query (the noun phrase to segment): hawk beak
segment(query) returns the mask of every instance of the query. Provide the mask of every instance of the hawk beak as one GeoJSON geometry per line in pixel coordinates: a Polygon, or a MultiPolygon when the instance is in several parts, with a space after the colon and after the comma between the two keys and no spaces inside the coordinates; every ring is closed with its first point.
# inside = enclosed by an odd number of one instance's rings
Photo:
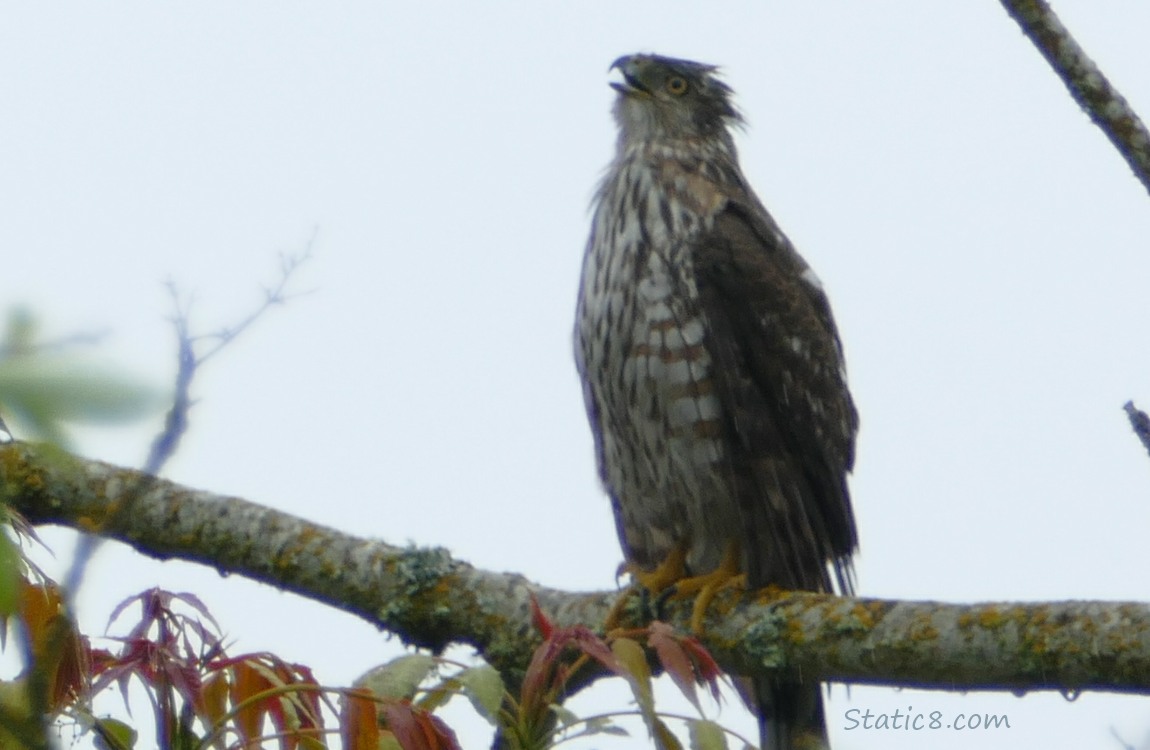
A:
{"type": "Polygon", "coordinates": [[[644,85],[638,77],[638,66],[635,56],[622,56],[614,61],[609,68],[609,72],[618,69],[624,81],[611,81],[609,85],[621,94],[630,96],[651,94],[650,90],[644,85]]]}

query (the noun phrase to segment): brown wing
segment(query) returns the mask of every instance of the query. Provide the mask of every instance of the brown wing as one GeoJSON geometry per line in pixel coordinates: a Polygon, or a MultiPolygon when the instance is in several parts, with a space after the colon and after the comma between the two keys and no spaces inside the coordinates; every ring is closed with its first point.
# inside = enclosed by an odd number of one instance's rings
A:
{"type": "Polygon", "coordinates": [[[722,406],[730,477],[744,516],[746,568],[751,585],[831,591],[832,585],[825,563],[833,562],[841,591],[851,591],[850,556],[858,542],[845,478],[853,463],[853,446],[858,420],[843,374],[841,349],[827,299],[820,289],[803,276],[809,269],[762,207],[731,202],[718,214],[712,231],[701,237],[693,255],[700,299],[709,328],[708,347],[715,362],[713,377],[722,406]]]}

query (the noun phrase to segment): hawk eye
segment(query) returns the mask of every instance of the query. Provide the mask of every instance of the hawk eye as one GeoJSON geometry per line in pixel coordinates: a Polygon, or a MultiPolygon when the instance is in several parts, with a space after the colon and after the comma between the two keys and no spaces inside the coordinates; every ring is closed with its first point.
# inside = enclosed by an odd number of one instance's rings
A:
{"type": "Polygon", "coordinates": [[[688,87],[687,81],[683,77],[677,76],[670,76],[666,82],[666,89],[671,93],[675,95],[682,95],[687,91],[688,87]]]}

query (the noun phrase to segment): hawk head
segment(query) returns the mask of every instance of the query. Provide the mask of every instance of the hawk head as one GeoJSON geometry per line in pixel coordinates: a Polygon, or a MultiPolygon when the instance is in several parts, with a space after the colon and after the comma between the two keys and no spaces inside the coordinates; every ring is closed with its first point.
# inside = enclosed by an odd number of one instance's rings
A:
{"type": "Polygon", "coordinates": [[[741,117],[731,101],[732,90],[716,76],[716,66],[678,59],[646,54],[619,57],[611,66],[611,70],[619,70],[623,80],[610,83],[619,94],[615,107],[615,115],[620,127],[623,142],[709,138],[726,136],[728,125],[741,122],[741,117]]]}

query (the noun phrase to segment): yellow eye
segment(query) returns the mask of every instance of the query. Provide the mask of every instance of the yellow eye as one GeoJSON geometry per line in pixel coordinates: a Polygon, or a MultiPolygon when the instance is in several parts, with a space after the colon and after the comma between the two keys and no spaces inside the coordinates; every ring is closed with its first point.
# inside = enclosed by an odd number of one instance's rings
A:
{"type": "Polygon", "coordinates": [[[670,76],[666,82],[666,89],[671,93],[675,95],[682,95],[688,90],[688,83],[683,77],[677,76],[670,76]]]}

